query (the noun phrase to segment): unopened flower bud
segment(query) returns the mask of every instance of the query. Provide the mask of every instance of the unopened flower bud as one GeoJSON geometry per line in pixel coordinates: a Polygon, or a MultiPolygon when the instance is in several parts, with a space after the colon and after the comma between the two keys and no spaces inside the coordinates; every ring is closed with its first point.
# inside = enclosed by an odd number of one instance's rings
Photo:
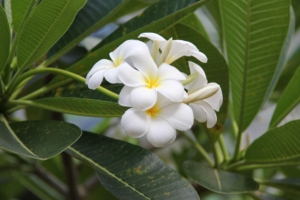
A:
{"type": "Polygon", "coordinates": [[[183,100],[183,103],[189,104],[190,103],[201,100],[206,99],[212,96],[217,93],[217,92],[220,88],[220,86],[218,84],[214,83],[209,83],[202,88],[188,95],[188,97],[183,100]]]}

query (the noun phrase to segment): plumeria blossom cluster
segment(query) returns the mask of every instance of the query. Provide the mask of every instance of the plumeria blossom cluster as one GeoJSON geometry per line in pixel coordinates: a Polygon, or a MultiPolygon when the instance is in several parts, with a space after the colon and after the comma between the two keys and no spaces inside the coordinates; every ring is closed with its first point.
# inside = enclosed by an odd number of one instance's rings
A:
{"type": "Polygon", "coordinates": [[[165,39],[160,35],[153,33],[143,33],[139,37],[150,39],[152,42],[150,48],[144,43],[138,40],[129,40],[120,45],[117,49],[109,54],[112,60],[104,59],[98,61],[87,75],[86,79],[86,83],[90,89],[96,89],[102,82],[104,77],[109,83],[122,83],[124,86],[119,95],[119,99],[118,103],[123,106],[130,107],[124,114],[121,120],[121,124],[126,133],[131,136],[137,138],[141,137],[145,135],[151,144],[157,147],[163,147],[173,142],[176,137],[176,130],[184,131],[190,129],[193,124],[195,119],[200,122],[206,122],[208,128],[213,127],[216,123],[217,119],[215,111],[219,111],[221,105],[223,100],[221,88],[217,83],[208,83],[206,76],[202,68],[194,62],[188,62],[190,72],[189,76],[181,72],[171,64],[183,56],[193,57],[206,64],[207,58],[203,53],[198,50],[196,46],[189,42],[181,40],[165,39]]]}

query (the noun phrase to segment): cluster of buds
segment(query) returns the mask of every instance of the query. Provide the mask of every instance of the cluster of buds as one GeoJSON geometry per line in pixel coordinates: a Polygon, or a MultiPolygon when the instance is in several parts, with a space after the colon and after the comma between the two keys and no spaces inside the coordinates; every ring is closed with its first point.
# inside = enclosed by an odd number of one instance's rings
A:
{"type": "Polygon", "coordinates": [[[157,147],[163,147],[173,142],[176,137],[176,130],[184,131],[190,129],[193,124],[195,119],[200,122],[206,122],[207,127],[210,128],[216,124],[217,119],[215,111],[219,111],[221,105],[223,100],[221,88],[217,83],[208,83],[206,76],[202,68],[194,62],[188,62],[190,72],[189,76],[181,72],[171,64],[182,56],[192,56],[205,64],[208,58],[191,43],[186,41],[170,39],[166,40],[158,34],[152,33],[143,33],[139,37],[147,38],[153,41],[150,48],[143,42],[136,40],[129,40],[120,45],[117,49],[109,54],[112,60],[104,59],[98,61],[87,75],[86,79],[86,83],[90,89],[96,89],[102,82],[104,77],[109,83],[122,83],[124,86],[119,95],[119,99],[118,103],[123,106],[130,107],[124,114],[121,120],[121,124],[126,133],[131,136],[137,138],[146,135],[150,143],[157,147]]]}

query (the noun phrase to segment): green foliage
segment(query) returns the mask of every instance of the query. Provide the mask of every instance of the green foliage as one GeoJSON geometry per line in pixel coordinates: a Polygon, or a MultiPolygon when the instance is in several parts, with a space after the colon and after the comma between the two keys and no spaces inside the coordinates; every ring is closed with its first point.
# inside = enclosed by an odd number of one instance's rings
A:
{"type": "Polygon", "coordinates": [[[15,32],[18,33],[21,27],[25,21],[36,3],[36,1],[34,0],[25,0],[21,1],[15,0],[9,0],[11,1],[11,5],[13,22],[13,27],[15,32]]]}
{"type": "Polygon", "coordinates": [[[7,17],[6,18],[6,14],[2,6],[0,4],[0,22],[1,26],[0,39],[0,53],[1,51],[0,60],[0,74],[4,68],[6,64],[7,59],[9,54],[10,44],[10,30],[7,17]]]}
{"type": "Polygon", "coordinates": [[[193,199],[199,199],[198,195],[191,185],[186,180],[160,160],[154,154],[139,147],[127,143],[102,136],[84,132],[81,138],[67,150],[72,155],[94,167],[97,172],[99,179],[103,186],[116,196],[123,199],[129,198],[134,200],[137,199],[180,199],[184,198],[193,199]]]}

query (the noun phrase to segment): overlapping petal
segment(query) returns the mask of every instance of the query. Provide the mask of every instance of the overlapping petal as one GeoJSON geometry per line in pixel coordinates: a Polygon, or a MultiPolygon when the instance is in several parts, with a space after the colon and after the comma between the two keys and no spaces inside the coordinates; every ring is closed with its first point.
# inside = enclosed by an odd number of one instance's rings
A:
{"type": "Polygon", "coordinates": [[[118,103],[122,106],[128,107],[132,107],[132,104],[130,99],[131,97],[131,93],[134,88],[126,86],[124,86],[121,91],[119,95],[119,98],[118,103]]]}
{"type": "Polygon", "coordinates": [[[169,99],[174,102],[179,102],[183,100],[184,94],[185,93],[183,85],[182,86],[181,82],[174,80],[164,80],[159,82],[159,85],[156,89],[158,92],[169,99]]]}
{"type": "Polygon", "coordinates": [[[159,66],[158,71],[159,79],[162,80],[170,79],[175,80],[185,80],[186,78],[178,69],[168,64],[164,63],[159,66]]]}
{"type": "MultiPolygon", "coordinates": [[[[201,109],[200,108],[204,110],[206,117],[207,126],[208,128],[212,128],[216,123],[217,122],[217,118],[216,114],[214,110],[210,105],[203,101],[199,101],[189,105],[194,105],[190,108],[192,108],[195,116],[199,117],[200,116],[194,113],[197,112],[203,112],[199,110],[201,109]],[[195,106],[199,106],[198,108],[195,106]]],[[[201,122],[205,122],[203,121],[201,121],[197,119],[195,119],[201,122]]],[[[203,119],[202,117],[198,119],[203,119]]]]}
{"type": "Polygon", "coordinates": [[[128,64],[127,63],[123,63],[119,68],[119,72],[118,75],[120,79],[126,86],[133,87],[145,86],[145,77],[140,72],[133,68],[128,64]]]}
{"type": "Polygon", "coordinates": [[[103,80],[104,74],[106,71],[106,69],[102,69],[100,70],[99,70],[92,75],[89,79],[89,80],[86,81],[87,84],[89,89],[93,89],[94,90],[101,84],[103,80]]]}
{"type": "Polygon", "coordinates": [[[131,93],[130,100],[132,104],[132,106],[141,110],[146,110],[154,106],[156,102],[157,98],[157,94],[156,90],[147,88],[148,87],[136,87],[138,88],[134,88],[131,93]]]}

